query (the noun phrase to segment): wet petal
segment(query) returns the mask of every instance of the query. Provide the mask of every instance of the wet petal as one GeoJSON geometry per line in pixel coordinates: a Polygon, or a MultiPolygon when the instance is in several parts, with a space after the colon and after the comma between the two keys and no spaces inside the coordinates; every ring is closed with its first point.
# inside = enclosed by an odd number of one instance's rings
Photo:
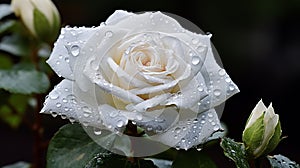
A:
{"type": "Polygon", "coordinates": [[[54,45],[53,51],[52,52],[47,62],[51,67],[57,74],[59,76],[61,76],[67,79],[74,80],[74,62],[75,64],[77,58],[81,55],[81,48],[85,45],[87,40],[94,35],[95,31],[99,28],[88,28],[84,27],[74,28],[66,27],[61,29],[61,33],[58,39],[54,45]]]}

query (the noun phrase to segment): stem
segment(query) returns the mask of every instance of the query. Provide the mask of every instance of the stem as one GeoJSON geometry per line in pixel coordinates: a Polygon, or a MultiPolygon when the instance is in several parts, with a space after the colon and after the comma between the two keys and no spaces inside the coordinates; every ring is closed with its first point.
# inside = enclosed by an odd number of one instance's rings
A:
{"type": "MultiPolygon", "coordinates": [[[[37,105],[35,109],[34,110],[34,122],[32,128],[34,138],[33,153],[33,160],[32,167],[35,168],[40,168],[45,167],[44,162],[44,157],[43,138],[43,130],[41,122],[42,119],[40,114],[39,114],[41,107],[42,109],[42,104],[41,99],[42,101],[42,95],[40,94],[35,94],[34,97],[37,103],[37,105]]],[[[38,49],[34,46],[32,51],[31,59],[37,71],[40,69],[38,63],[39,65],[38,49]]]]}

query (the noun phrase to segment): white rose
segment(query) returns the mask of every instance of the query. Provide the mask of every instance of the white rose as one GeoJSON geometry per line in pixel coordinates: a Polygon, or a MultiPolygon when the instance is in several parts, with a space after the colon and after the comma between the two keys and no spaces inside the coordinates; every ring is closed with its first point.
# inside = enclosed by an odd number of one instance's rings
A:
{"type": "Polygon", "coordinates": [[[97,27],[88,28],[84,27],[74,28],[66,27],[61,30],[61,34],[47,63],[52,67],[57,74],[65,79],[53,89],[46,100],[42,112],[54,115],[60,114],[64,118],[68,118],[72,121],[78,121],[84,125],[118,132],[122,131],[129,120],[145,130],[151,140],[157,141],[172,147],[187,149],[206,142],[213,133],[221,129],[219,117],[214,108],[239,91],[237,87],[231,80],[224,69],[219,66],[215,60],[210,41],[211,35],[196,34],[185,29],[174,19],[160,12],[146,12],[142,14],[136,14],[118,10],[108,18],[106,22],[97,27]]]}

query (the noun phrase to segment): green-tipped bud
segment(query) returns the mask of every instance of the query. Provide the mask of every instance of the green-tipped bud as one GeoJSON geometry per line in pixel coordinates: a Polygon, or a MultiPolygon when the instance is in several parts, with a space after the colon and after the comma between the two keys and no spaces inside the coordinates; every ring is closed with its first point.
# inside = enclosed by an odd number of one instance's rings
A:
{"type": "Polygon", "coordinates": [[[58,35],[60,28],[60,16],[58,11],[54,4],[53,4],[51,0],[12,0],[11,3],[12,9],[14,12],[16,16],[20,17],[22,21],[29,31],[37,38],[41,40],[46,42],[51,43],[55,41],[58,35]]]}
{"type": "Polygon", "coordinates": [[[253,110],[247,122],[242,136],[244,144],[245,144],[247,152],[250,157],[255,158],[266,155],[275,149],[280,141],[282,132],[279,119],[279,115],[274,113],[274,110],[271,103],[268,108],[264,104],[261,99],[253,110]]]}

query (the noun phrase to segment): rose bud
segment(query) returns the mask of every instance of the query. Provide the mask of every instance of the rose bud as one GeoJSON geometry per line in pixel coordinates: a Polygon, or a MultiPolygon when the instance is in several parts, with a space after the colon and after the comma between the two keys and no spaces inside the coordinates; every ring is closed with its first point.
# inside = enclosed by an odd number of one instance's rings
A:
{"type": "Polygon", "coordinates": [[[251,158],[257,158],[266,155],[275,149],[280,141],[282,132],[279,119],[279,115],[274,113],[274,110],[271,103],[268,108],[264,104],[261,99],[253,110],[246,124],[243,134],[242,138],[244,143],[246,147],[247,152],[251,158]]]}
{"type": "Polygon", "coordinates": [[[55,42],[53,41],[57,39],[58,33],[60,29],[60,17],[59,13],[57,9],[51,0],[12,0],[11,5],[12,9],[14,12],[16,16],[20,17],[22,21],[26,27],[31,33],[33,35],[37,38],[43,41],[50,43],[55,42]]]}
{"type": "Polygon", "coordinates": [[[67,27],[63,28],[50,57],[47,62],[58,75],[64,78],[49,94],[41,112],[55,116],[59,114],[64,118],[68,118],[72,122],[76,121],[86,126],[109,130],[118,134],[131,124],[143,129],[148,138],[134,137],[132,145],[141,145],[133,148],[136,157],[153,155],[169,147],[175,147],[179,149],[187,149],[203,144],[216,132],[222,130],[219,118],[221,114],[216,112],[215,107],[220,105],[233,95],[240,91],[223,68],[217,63],[210,40],[211,35],[194,33],[184,28],[173,18],[160,12],[146,12],[139,14],[118,10],[98,27],[67,27]],[[166,148],[152,144],[145,145],[151,142],[165,144],[166,148]]]}

